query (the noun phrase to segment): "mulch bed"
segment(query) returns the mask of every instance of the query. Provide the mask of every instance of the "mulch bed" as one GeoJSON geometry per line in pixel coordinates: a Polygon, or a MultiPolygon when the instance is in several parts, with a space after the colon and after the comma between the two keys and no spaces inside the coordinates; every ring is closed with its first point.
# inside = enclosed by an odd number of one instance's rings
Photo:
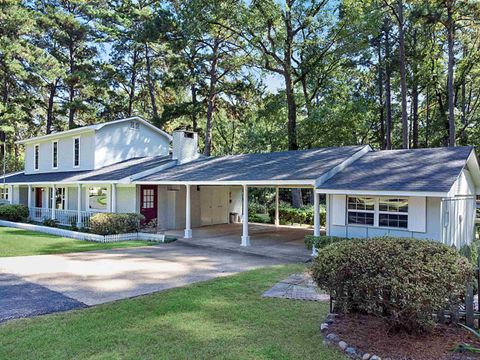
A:
{"type": "Polygon", "coordinates": [[[399,359],[404,360],[427,360],[452,359],[457,360],[480,359],[480,354],[474,354],[470,352],[460,353],[455,353],[451,351],[457,344],[466,343],[480,347],[480,340],[463,328],[447,325],[437,325],[432,333],[419,335],[389,332],[389,325],[383,320],[374,316],[351,314],[353,315],[337,316],[329,328],[329,332],[334,332],[344,341],[365,353],[375,354],[384,359],[389,358],[393,360],[399,359]]]}

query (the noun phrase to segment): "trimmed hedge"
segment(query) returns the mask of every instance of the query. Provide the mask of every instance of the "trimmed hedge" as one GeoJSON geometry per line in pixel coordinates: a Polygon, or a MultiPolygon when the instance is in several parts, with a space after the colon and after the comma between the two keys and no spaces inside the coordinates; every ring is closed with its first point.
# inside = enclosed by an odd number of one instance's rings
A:
{"type": "MultiPolygon", "coordinates": [[[[287,225],[300,224],[313,225],[314,220],[313,207],[296,208],[288,207],[279,207],[279,219],[281,225],[287,225]]],[[[320,207],[320,225],[325,226],[326,215],[326,211],[324,207],[320,207]]],[[[268,212],[273,224],[275,217],[275,208],[270,208],[268,212]]]]}
{"type": "Polygon", "coordinates": [[[133,213],[97,213],[90,218],[90,232],[95,234],[104,235],[110,235],[139,232],[140,224],[144,219],[144,215],[133,213]]]}
{"type": "Polygon", "coordinates": [[[431,241],[403,238],[382,237],[370,239],[354,239],[334,243],[319,250],[311,269],[313,277],[319,287],[330,291],[335,300],[335,311],[342,313],[353,312],[371,314],[385,318],[391,325],[393,329],[411,332],[418,332],[431,330],[434,324],[431,315],[451,304],[459,304],[465,292],[465,284],[473,280],[473,268],[466,258],[461,255],[454,249],[442,244],[431,241]]]}
{"type": "Polygon", "coordinates": [[[18,222],[24,222],[28,219],[29,215],[29,211],[28,207],[24,205],[14,204],[4,204],[0,206],[0,219],[9,221],[18,222]]]}
{"type": "Polygon", "coordinates": [[[314,245],[316,249],[320,249],[325,247],[333,243],[341,241],[348,240],[347,238],[338,237],[332,236],[319,236],[307,235],[304,239],[304,243],[306,248],[310,250],[311,250],[314,245]]]}

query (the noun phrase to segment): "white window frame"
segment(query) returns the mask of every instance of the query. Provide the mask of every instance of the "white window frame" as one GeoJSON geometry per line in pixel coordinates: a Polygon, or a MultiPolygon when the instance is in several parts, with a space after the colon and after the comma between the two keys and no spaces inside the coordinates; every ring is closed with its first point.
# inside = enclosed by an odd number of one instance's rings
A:
{"type": "Polygon", "coordinates": [[[59,161],[59,155],[58,157],[59,151],[59,140],[52,140],[51,145],[52,157],[52,161],[51,166],[52,164],[52,169],[58,169],[59,161]],[[56,145],[56,155],[54,150],[55,148],[55,143],[56,145]],[[54,157],[56,156],[56,158],[54,157]],[[56,165],[55,163],[56,161],[56,165]]]}
{"type": "Polygon", "coordinates": [[[0,200],[9,201],[10,199],[10,188],[9,186],[5,186],[4,188],[3,184],[0,188],[0,200]]]}
{"type": "Polygon", "coordinates": [[[409,212],[402,212],[380,211],[379,203],[381,199],[406,199],[409,206],[410,204],[409,197],[387,196],[376,197],[372,196],[356,195],[347,195],[345,204],[346,208],[346,220],[345,222],[346,226],[364,227],[386,229],[404,231],[409,231],[408,225],[409,219],[409,212]],[[407,216],[407,227],[402,227],[380,226],[379,223],[380,214],[403,215],[407,216]],[[364,197],[373,198],[375,203],[374,210],[364,210],[348,209],[348,201],[349,197],[351,198],[360,197],[364,197]],[[374,213],[374,225],[360,224],[352,224],[348,222],[348,212],[357,212],[374,213]]]}
{"type": "Polygon", "coordinates": [[[376,213],[377,207],[377,202],[376,198],[371,196],[366,196],[359,195],[355,196],[347,196],[346,199],[346,224],[349,226],[368,226],[370,227],[375,226],[376,213]],[[357,197],[361,197],[372,198],[374,201],[374,209],[372,210],[352,209],[349,209],[349,198],[359,198],[357,197]],[[348,222],[348,218],[349,212],[366,213],[374,214],[373,215],[374,224],[373,225],[363,224],[351,224],[348,222]]]}
{"type": "MultiPolygon", "coordinates": [[[[68,204],[67,206],[68,196],[68,188],[64,187],[56,187],[55,190],[55,209],[58,210],[67,210],[68,204]],[[60,207],[57,207],[57,201],[56,203],[57,193],[60,193],[61,198],[60,207]]],[[[48,208],[52,208],[53,198],[52,200],[53,194],[53,188],[49,186],[48,197],[48,208]]]]}
{"type": "Polygon", "coordinates": [[[80,148],[81,146],[81,142],[80,137],[74,137],[73,140],[73,168],[79,168],[80,166],[81,156],[81,152],[80,148]],[[78,165],[75,164],[76,157],[75,150],[75,143],[77,139],[78,141],[78,165]]]}
{"type": "Polygon", "coordinates": [[[99,185],[89,185],[85,186],[86,196],[85,195],[86,200],[86,204],[85,207],[86,211],[93,212],[110,212],[111,206],[110,191],[110,187],[107,185],[101,184],[97,184],[99,185]],[[104,188],[107,190],[106,193],[106,208],[105,210],[99,209],[90,209],[90,205],[89,198],[90,190],[94,188],[104,188]]]}
{"type": "Polygon", "coordinates": [[[39,157],[40,155],[40,144],[35,144],[33,147],[33,165],[34,171],[39,171],[40,165],[39,157]],[[37,151],[38,148],[38,153],[37,151]]]}

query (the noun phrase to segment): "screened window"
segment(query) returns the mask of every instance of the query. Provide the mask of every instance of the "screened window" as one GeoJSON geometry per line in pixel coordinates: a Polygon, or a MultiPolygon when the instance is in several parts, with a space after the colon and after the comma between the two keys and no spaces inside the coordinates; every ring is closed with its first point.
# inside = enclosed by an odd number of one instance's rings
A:
{"type": "Polygon", "coordinates": [[[80,164],[80,138],[74,138],[74,167],[78,167],[80,164]]]}
{"type": "Polygon", "coordinates": [[[379,226],[398,228],[408,228],[408,198],[379,198],[379,226]]]}
{"type": "Polygon", "coordinates": [[[107,211],[107,196],[108,192],[107,188],[103,187],[93,187],[88,189],[88,206],[90,210],[99,211],[107,211]]]}
{"type": "Polygon", "coordinates": [[[367,225],[374,226],[375,208],[375,198],[369,197],[348,197],[348,206],[347,204],[348,212],[348,224],[367,225]]]}
{"type": "Polygon", "coordinates": [[[52,167],[54,168],[58,168],[58,141],[54,141],[52,144],[52,167]]]}
{"type": "Polygon", "coordinates": [[[34,169],[37,170],[39,169],[39,145],[35,145],[34,148],[34,169]]]}

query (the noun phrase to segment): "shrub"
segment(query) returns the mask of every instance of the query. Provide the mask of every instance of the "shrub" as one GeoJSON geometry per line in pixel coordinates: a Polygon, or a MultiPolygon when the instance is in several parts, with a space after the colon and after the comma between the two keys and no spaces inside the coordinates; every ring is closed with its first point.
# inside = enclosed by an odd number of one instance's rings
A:
{"type": "MultiPolygon", "coordinates": [[[[280,224],[284,225],[287,224],[300,224],[313,225],[314,221],[313,207],[294,208],[283,206],[279,208],[279,216],[280,224]]],[[[324,207],[320,207],[320,225],[325,227],[326,212],[324,207]]],[[[275,219],[275,208],[269,208],[269,215],[272,220],[275,219]]]]}
{"type": "Polygon", "coordinates": [[[54,228],[58,227],[59,224],[57,220],[46,218],[42,221],[42,225],[50,227],[54,227],[54,228]]]}
{"type": "Polygon", "coordinates": [[[430,330],[433,326],[432,314],[450,304],[458,304],[465,291],[465,284],[472,280],[473,270],[467,259],[462,256],[453,248],[431,241],[402,238],[383,237],[371,239],[355,239],[337,242],[319,250],[318,255],[314,260],[311,271],[314,279],[320,287],[330,291],[335,300],[335,311],[344,313],[351,312],[365,313],[385,317],[393,329],[419,332],[425,330],[430,330]]]}
{"type": "Polygon", "coordinates": [[[272,223],[272,222],[271,218],[267,215],[258,214],[254,213],[256,214],[249,215],[249,222],[259,223],[263,223],[267,224],[272,223]]]}
{"type": "Polygon", "coordinates": [[[90,218],[90,231],[95,234],[104,235],[110,235],[126,233],[138,232],[140,228],[140,223],[144,220],[144,216],[139,214],[133,213],[97,213],[90,218]]]}
{"type": "Polygon", "coordinates": [[[24,205],[14,204],[4,204],[0,206],[0,219],[9,221],[18,222],[22,222],[27,220],[29,216],[29,211],[28,207],[24,205]]]}
{"type": "Polygon", "coordinates": [[[311,250],[314,245],[316,249],[320,249],[325,247],[333,243],[341,241],[348,240],[347,238],[338,237],[332,236],[319,236],[307,235],[304,239],[304,243],[306,248],[310,250],[311,250]]]}

